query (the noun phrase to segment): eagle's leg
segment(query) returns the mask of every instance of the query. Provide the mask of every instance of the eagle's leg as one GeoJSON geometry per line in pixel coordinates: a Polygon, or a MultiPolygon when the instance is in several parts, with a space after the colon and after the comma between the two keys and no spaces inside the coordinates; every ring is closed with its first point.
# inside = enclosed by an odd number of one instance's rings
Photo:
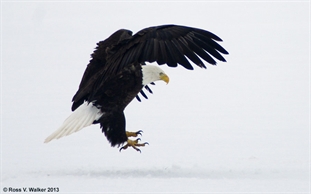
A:
{"type": "Polygon", "coordinates": [[[137,151],[141,152],[140,149],[136,148],[139,147],[141,147],[147,145],[145,144],[149,144],[147,142],[143,143],[139,143],[137,142],[141,139],[139,138],[135,140],[132,140],[128,139],[126,145],[122,147],[121,147],[119,151],[121,151],[123,149],[128,149],[126,148],[131,147],[137,151]]]}
{"type": "Polygon", "coordinates": [[[140,130],[136,132],[130,132],[126,131],[126,136],[129,137],[137,137],[138,135],[142,135],[142,132],[144,131],[140,130]]]}

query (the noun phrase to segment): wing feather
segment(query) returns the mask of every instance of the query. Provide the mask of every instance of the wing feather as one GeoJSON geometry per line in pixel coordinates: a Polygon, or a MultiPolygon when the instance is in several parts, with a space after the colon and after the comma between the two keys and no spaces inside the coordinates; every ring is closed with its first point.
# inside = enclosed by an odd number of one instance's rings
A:
{"type": "Polygon", "coordinates": [[[209,53],[214,57],[219,60],[224,62],[226,61],[222,55],[216,50],[214,49],[209,45],[205,43],[205,42],[198,38],[195,38],[193,39],[195,44],[196,44],[200,47],[204,49],[206,52],[204,53],[209,53]]]}
{"type": "Polygon", "coordinates": [[[178,53],[178,59],[180,60],[177,62],[183,66],[188,69],[192,69],[192,67],[188,60],[187,60],[185,56],[187,56],[187,53],[185,53],[183,47],[179,44],[182,44],[175,39],[173,39],[172,42],[174,46],[176,49],[176,53],[178,53]]]}
{"type": "Polygon", "coordinates": [[[158,49],[159,47],[158,53],[155,53],[159,56],[158,57],[157,63],[160,65],[164,64],[167,62],[168,62],[166,49],[165,44],[163,40],[161,40],[159,41],[159,45],[158,49]]]}
{"type": "Polygon", "coordinates": [[[167,52],[168,58],[168,66],[172,67],[176,67],[178,62],[178,52],[177,54],[175,50],[173,46],[172,48],[172,43],[167,41],[164,41],[167,52]]]}
{"type": "MultiPolygon", "coordinates": [[[[195,48],[195,46],[193,46],[191,41],[187,41],[186,37],[180,37],[179,39],[182,47],[183,47],[185,55],[194,63],[200,67],[204,67],[205,69],[205,66],[201,60],[199,58],[194,52],[193,48],[195,48]]],[[[191,67],[191,71],[193,69],[192,65],[191,67]]]]}
{"type": "MultiPolygon", "coordinates": [[[[223,54],[229,54],[225,49],[212,39],[205,36],[199,33],[195,32],[195,37],[196,37],[206,44],[207,45],[209,45],[212,49],[216,49],[217,50],[223,54]]],[[[223,41],[219,38],[220,40],[218,41],[223,41]]]]}

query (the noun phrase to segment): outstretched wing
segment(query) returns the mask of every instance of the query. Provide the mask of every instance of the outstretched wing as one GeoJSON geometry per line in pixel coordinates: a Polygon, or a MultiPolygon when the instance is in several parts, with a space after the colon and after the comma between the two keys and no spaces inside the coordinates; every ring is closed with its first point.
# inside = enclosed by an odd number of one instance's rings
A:
{"type": "MultiPolygon", "coordinates": [[[[115,36],[118,40],[113,41],[114,45],[109,45],[106,40],[101,44],[99,43],[97,49],[92,56],[93,57],[84,75],[78,91],[73,99],[74,103],[73,102],[72,110],[78,107],[84,101],[91,90],[95,89],[107,80],[114,76],[127,65],[134,63],[157,62],[159,65],[166,64],[171,67],[175,67],[179,64],[187,69],[192,70],[193,68],[189,61],[191,61],[199,67],[206,68],[201,59],[213,65],[217,64],[215,59],[225,62],[226,61],[221,54],[228,54],[228,52],[221,46],[216,41],[223,41],[218,36],[208,31],[196,28],[174,25],[163,25],[143,29],[132,36],[131,31],[125,30],[119,30],[110,37],[107,40],[115,36]],[[100,59],[100,61],[97,61],[93,58],[100,59]],[[106,65],[102,65],[103,60],[106,65]]],[[[142,93],[145,98],[147,96],[142,93]]]]}
{"type": "MultiPolygon", "coordinates": [[[[114,57],[115,62],[119,66],[115,66],[108,71],[111,74],[119,70],[116,68],[121,68],[130,63],[135,62],[143,63],[148,62],[157,62],[159,65],[166,64],[171,67],[175,67],[179,64],[187,69],[192,70],[193,68],[188,59],[198,66],[206,69],[206,67],[200,58],[213,65],[216,65],[216,59],[224,62],[227,60],[220,54],[228,54],[228,52],[216,42],[223,40],[211,32],[204,30],[190,27],[173,25],[164,25],[162,26],[150,27],[142,30],[135,34],[132,39],[129,40],[126,45],[121,45],[118,47],[119,51],[114,57]]],[[[143,91],[141,93],[143,97],[147,98],[143,91]]],[[[140,101],[139,97],[136,98],[140,101]]]]}
{"type": "Polygon", "coordinates": [[[226,61],[221,54],[229,54],[226,50],[215,41],[222,41],[219,37],[212,33],[201,29],[183,26],[171,25],[162,25],[164,26],[150,27],[142,30],[137,33],[124,45],[120,45],[119,52],[116,53],[115,58],[118,65],[114,67],[122,68],[124,66],[133,62],[138,62],[142,63],[147,62],[157,62],[159,65],[166,64],[171,67],[176,67],[178,63],[188,69],[193,69],[192,65],[189,63],[189,59],[198,66],[201,67],[206,68],[200,58],[213,65],[216,64],[215,58],[221,61],[226,61]]]}

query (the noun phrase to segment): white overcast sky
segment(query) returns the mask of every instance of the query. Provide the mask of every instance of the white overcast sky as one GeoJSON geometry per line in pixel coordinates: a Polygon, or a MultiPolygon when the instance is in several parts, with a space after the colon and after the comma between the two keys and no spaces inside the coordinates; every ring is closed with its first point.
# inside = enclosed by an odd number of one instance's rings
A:
{"type": "MultiPolygon", "coordinates": [[[[310,105],[310,1],[138,1],[1,1],[1,124],[2,164],[5,171],[6,183],[14,183],[11,177],[21,171],[27,174],[29,166],[35,164],[40,170],[49,165],[56,169],[61,165],[58,160],[44,161],[39,155],[47,157],[50,152],[58,159],[71,153],[73,158],[78,157],[70,146],[74,144],[84,146],[83,155],[87,158],[93,158],[87,148],[93,149],[98,148],[95,152],[119,158],[127,154],[114,156],[118,151],[109,147],[107,141],[102,137],[98,126],[91,126],[92,132],[86,130],[48,145],[43,145],[44,138],[57,128],[70,113],[71,99],[76,91],[83,73],[97,42],[104,39],[117,30],[123,28],[136,32],[146,27],[164,24],[177,24],[200,28],[213,32],[224,40],[220,43],[230,54],[226,57],[227,63],[219,62],[216,67],[208,66],[207,71],[197,68],[193,71],[188,71],[183,68],[164,68],[170,78],[170,84],[159,83],[151,88],[155,92],[140,104],[135,99],[126,110],[127,125],[130,130],[144,129],[144,140],[154,142],[143,150],[147,158],[140,158],[147,169],[149,164],[166,166],[170,164],[205,167],[205,158],[214,169],[226,167],[224,161],[233,160],[236,165],[227,168],[233,169],[246,167],[253,168],[243,158],[261,158],[260,169],[267,165],[274,169],[282,168],[295,169],[307,173],[309,163],[310,105]],[[177,145],[157,148],[162,142],[173,140],[177,145]],[[182,146],[186,139],[191,142],[191,146],[182,146]],[[205,155],[198,151],[204,146],[205,155]]],[[[113,164],[118,165],[113,159],[107,159],[113,164]]],[[[266,191],[263,186],[261,191],[266,191]]]]}

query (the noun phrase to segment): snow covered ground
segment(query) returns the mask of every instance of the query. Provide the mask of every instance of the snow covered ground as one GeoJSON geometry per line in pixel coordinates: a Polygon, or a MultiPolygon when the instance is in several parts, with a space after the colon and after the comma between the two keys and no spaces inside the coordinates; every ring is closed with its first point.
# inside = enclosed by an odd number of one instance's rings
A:
{"type": "Polygon", "coordinates": [[[1,192],[18,191],[29,187],[50,188],[59,193],[113,193],[158,193],[165,192],[174,193],[310,193],[310,103],[309,99],[310,73],[310,3],[306,1],[273,1],[173,2],[52,2],[26,2],[2,1],[1,6],[1,187],[1,192]],[[122,27],[136,32],[145,27],[169,23],[192,26],[205,29],[215,33],[225,41],[221,43],[229,52],[226,63],[218,63],[217,67],[209,66],[207,70],[197,68],[193,71],[188,71],[181,67],[165,69],[171,80],[169,85],[161,83],[151,87],[155,93],[141,103],[135,100],[126,108],[127,129],[131,131],[144,130],[142,140],[151,144],[141,149],[141,154],[132,149],[125,150],[120,153],[117,148],[111,148],[97,125],[89,127],[75,134],[44,145],[43,140],[57,128],[70,113],[71,99],[77,88],[83,73],[97,42],[104,39],[122,27]]]}

